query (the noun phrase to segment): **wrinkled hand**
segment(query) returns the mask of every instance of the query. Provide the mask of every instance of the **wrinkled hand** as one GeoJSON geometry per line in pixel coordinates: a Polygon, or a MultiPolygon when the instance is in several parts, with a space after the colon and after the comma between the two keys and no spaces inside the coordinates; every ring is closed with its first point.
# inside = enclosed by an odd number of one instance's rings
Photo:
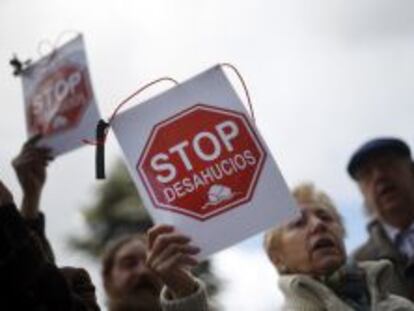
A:
{"type": "Polygon", "coordinates": [[[174,227],[167,225],[156,225],[148,231],[148,250],[146,264],[164,283],[176,298],[189,296],[197,290],[198,284],[192,276],[189,268],[198,264],[198,261],[193,257],[201,250],[197,247],[190,245],[191,239],[175,231],[174,227]]]}
{"type": "Polygon", "coordinates": [[[50,149],[43,147],[36,147],[36,143],[41,139],[41,135],[36,135],[28,140],[23,146],[20,154],[11,162],[14,168],[23,192],[23,201],[22,208],[23,216],[35,217],[38,211],[41,192],[46,180],[46,168],[50,161],[53,160],[50,149]]]}
{"type": "Polygon", "coordinates": [[[0,206],[1,206],[13,203],[13,199],[12,195],[6,186],[0,181],[0,206]]]}

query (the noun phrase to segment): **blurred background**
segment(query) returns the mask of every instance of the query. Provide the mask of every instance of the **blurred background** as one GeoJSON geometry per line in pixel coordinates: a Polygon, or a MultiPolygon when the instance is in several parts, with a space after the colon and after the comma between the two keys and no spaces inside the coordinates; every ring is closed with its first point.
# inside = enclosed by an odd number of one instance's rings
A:
{"type": "MultiPolygon", "coordinates": [[[[21,193],[10,163],[26,138],[21,80],[12,76],[12,69],[8,63],[14,52],[23,60],[39,58],[38,44],[43,38],[53,42],[65,31],[74,30],[84,35],[91,77],[97,102],[104,117],[108,117],[118,103],[146,82],[167,75],[182,81],[220,62],[230,62],[240,70],[252,96],[257,124],[290,187],[304,180],[313,182],[332,196],[345,219],[348,232],[347,243],[349,252],[364,240],[367,219],[362,211],[362,201],[355,186],[346,173],[345,168],[351,153],[364,141],[375,136],[395,136],[405,139],[413,148],[414,86],[414,2],[409,0],[259,0],[249,1],[189,0],[113,1],[71,0],[0,0],[0,79],[1,119],[0,176],[14,193],[16,201],[20,203],[21,193]]],[[[101,305],[104,305],[97,255],[104,242],[119,230],[149,225],[149,221],[129,180],[122,168],[122,155],[117,143],[110,134],[107,146],[107,167],[110,177],[105,182],[94,180],[94,148],[85,147],[58,158],[51,166],[42,200],[42,207],[47,216],[47,232],[56,252],[59,265],[84,266],[89,269],[98,288],[101,305]]],[[[282,298],[277,289],[277,277],[262,250],[262,236],[258,235],[242,243],[212,256],[208,269],[213,276],[210,282],[217,285],[217,299],[223,310],[278,310],[282,298]]],[[[238,80],[230,74],[230,78],[244,101],[244,96],[238,80]]],[[[160,86],[139,97],[144,98],[169,86],[160,86]]],[[[41,53],[51,52],[44,45],[41,53]]]]}

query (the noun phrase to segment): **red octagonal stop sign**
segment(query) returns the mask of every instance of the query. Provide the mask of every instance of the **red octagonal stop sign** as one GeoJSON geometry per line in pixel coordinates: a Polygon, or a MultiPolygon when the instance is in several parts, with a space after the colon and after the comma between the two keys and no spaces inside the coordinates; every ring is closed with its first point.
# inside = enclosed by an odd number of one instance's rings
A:
{"type": "Polygon", "coordinates": [[[146,144],[143,152],[137,164],[137,169],[153,203],[156,207],[184,214],[200,220],[204,220],[218,214],[229,210],[249,201],[252,196],[266,156],[266,152],[256,135],[254,130],[242,113],[202,104],[198,104],[169,118],[155,125],[146,144]]]}
{"type": "Polygon", "coordinates": [[[84,70],[73,64],[66,64],[48,75],[37,85],[29,100],[27,111],[29,131],[32,135],[40,133],[46,136],[72,128],[76,126],[82,118],[90,101],[92,96],[92,92],[87,74],[84,70]]]}

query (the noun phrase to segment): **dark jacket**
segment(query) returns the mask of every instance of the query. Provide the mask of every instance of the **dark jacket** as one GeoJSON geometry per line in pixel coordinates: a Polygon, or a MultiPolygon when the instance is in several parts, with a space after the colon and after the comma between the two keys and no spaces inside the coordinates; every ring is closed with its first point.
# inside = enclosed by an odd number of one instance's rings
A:
{"type": "MultiPolygon", "coordinates": [[[[99,311],[100,309],[97,303],[95,288],[89,275],[85,269],[81,268],[69,267],[60,267],[59,270],[65,279],[69,286],[75,310],[95,311],[99,311]]],[[[39,212],[37,217],[33,219],[24,219],[26,227],[27,227],[38,244],[38,246],[42,251],[44,257],[47,262],[55,264],[55,256],[52,248],[46,236],[45,229],[45,217],[43,213],[39,212]]]]}
{"type": "Polygon", "coordinates": [[[389,283],[391,293],[402,296],[414,301],[414,264],[409,262],[404,256],[400,254],[398,250],[388,237],[382,225],[377,221],[375,220],[368,225],[369,238],[367,242],[357,249],[353,255],[353,258],[357,261],[377,260],[382,259],[388,259],[393,263],[395,271],[393,280],[389,283]]]}
{"type": "Polygon", "coordinates": [[[64,272],[57,268],[50,256],[51,249],[45,250],[44,242],[47,241],[44,236],[44,241],[33,231],[23,219],[14,204],[0,206],[0,310],[6,310],[61,311],[78,311],[99,310],[96,304],[96,300],[92,303],[83,300],[83,289],[87,289],[88,293],[94,293],[94,287],[88,278],[90,286],[79,285],[78,278],[74,277],[67,279],[64,272]]]}
{"type": "Polygon", "coordinates": [[[45,217],[42,212],[38,212],[37,218],[31,219],[24,219],[25,224],[29,231],[35,235],[35,238],[39,244],[40,243],[39,247],[41,247],[42,251],[45,256],[46,260],[51,263],[55,263],[55,257],[51,246],[46,236],[45,229],[45,217]]]}

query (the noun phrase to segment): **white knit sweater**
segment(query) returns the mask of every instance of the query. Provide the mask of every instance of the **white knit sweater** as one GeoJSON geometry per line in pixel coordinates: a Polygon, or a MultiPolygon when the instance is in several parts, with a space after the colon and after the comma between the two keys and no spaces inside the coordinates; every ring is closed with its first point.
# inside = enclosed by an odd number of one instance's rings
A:
{"type": "MultiPolygon", "coordinates": [[[[330,289],[322,283],[309,276],[303,275],[282,275],[279,279],[279,285],[285,297],[285,304],[282,310],[295,311],[320,311],[324,310],[331,311],[350,311],[354,310],[343,301],[330,289]]],[[[393,271],[391,263],[387,259],[374,262],[362,262],[357,265],[366,271],[368,287],[371,299],[371,311],[414,311],[414,304],[405,298],[389,294],[387,290],[393,271]]]]}
{"type": "Polygon", "coordinates": [[[205,286],[199,279],[195,279],[198,283],[198,290],[191,295],[183,298],[177,299],[169,299],[168,291],[166,287],[163,288],[161,292],[160,300],[163,311],[207,311],[209,310],[208,306],[208,302],[206,290],[205,286]]]}

